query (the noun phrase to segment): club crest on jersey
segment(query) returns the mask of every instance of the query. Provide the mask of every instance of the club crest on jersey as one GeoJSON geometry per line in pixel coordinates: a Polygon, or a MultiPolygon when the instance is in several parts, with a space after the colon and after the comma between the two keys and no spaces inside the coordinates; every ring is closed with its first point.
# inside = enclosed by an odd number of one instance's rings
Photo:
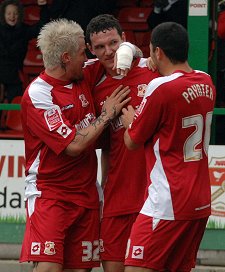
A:
{"type": "Polygon", "coordinates": [[[44,114],[45,120],[47,124],[50,131],[52,131],[61,125],[63,122],[61,115],[61,111],[59,107],[57,106],[54,107],[45,111],[44,114]]]}
{"type": "Polygon", "coordinates": [[[138,92],[137,96],[140,97],[144,97],[145,92],[147,87],[147,84],[141,84],[137,86],[138,92]]]}
{"type": "Polygon", "coordinates": [[[82,107],[86,107],[90,104],[89,103],[84,94],[80,94],[82,95],[79,95],[79,98],[82,104],[82,107]]]}
{"type": "Polygon", "coordinates": [[[50,241],[46,241],[45,244],[44,254],[49,255],[54,255],[56,253],[55,248],[55,243],[50,241]]]}
{"type": "Polygon", "coordinates": [[[142,246],[133,246],[132,251],[132,258],[135,259],[143,259],[144,249],[144,247],[142,246]]]}
{"type": "Polygon", "coordinates": [[[32,242],[31,247],[31,255],[40,255],[41,243],[37,242],[32,242]]]}

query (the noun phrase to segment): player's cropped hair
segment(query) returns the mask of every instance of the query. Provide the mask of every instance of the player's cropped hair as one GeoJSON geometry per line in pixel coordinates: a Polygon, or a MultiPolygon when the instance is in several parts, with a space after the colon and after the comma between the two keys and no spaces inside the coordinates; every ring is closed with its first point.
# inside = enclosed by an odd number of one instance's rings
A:
{"type": "Polygon", "coordinates": [[[153,51],[158,47],[162,49],[167,57],[168,57],[173,64],[185,62],[188,58],[189,41],[187,32],[185,28],[181,25],[173,22],[166,22],[160,24],[153,29],[151,36],[151,42],[153,49],[153,51]]]}
{"type": "Polygon", "coordinates": [[[78,41],[80,37],[84,38],[84,33],[80,25],[75,22],[71,20],[63,19],[58,19],[50,22],[43,26],[37,38],[37,45],[41,51],[43,56],[43,60],[45,68],[53,68],[57,66],[61,65],[61,57],[64,52],[75,53],[79,50],[79,45],[78,41]]]}
{"type": "Polygon", "coordinates": [[[108,14],[102,14],[100,15],[95,17],[91,20],[87,26],[86,31],[86,42],[90,44],[91,44],[91,40],[90,39],[92,34],[96,34],[100,32],[104,32],[107,30],[109,30],[116,29],[119,35],[122,36],[122,29],[120,25],[118,20],[112,15],[108,14]]]}
{"type": "Polygon", "coordinates": [[[23,7],[21,3],[19,2],[21,1],[15,0],[6,0],[2,2],[0,6],[0,20],[1,24],[6,25],[5,16],[5,11],[7,6],[9,5],[13,5],[17,7],[18,11],[18,18],[17,25],[20,25],[23,21],[23,7]]]}

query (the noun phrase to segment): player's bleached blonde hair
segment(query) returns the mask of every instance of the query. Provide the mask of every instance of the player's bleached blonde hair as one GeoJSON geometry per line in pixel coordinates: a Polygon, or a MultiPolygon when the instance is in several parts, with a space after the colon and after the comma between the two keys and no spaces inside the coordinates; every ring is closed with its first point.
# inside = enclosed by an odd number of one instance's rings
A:
{"type": "Polygon", "coordinates": [[[43,56],[43,60],[45,68],[51,69],[57,66],[61,65],[61,57],[64,52],[75,53],[79,50],[79,45],[78,41],[80,37],[84,37],[84,32],[80,26],[80,25],[75,22],[71,20],[63,19],[58,19],[50,22],[43,26],[37,38],[37,45],[41,51],[43,56]]]}

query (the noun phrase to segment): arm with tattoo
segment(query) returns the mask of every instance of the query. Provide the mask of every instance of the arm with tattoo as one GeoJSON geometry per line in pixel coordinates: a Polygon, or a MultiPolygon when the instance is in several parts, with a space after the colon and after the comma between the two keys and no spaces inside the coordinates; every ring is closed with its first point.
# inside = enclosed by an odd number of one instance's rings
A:
{"type": "Polygon", "coordinates": [[[127,98],[127,96],[130,91],[128,87],[123,88],[123,86],[119,86],[111,95],[111,96],[107,98],[105,102],[101,113],[88,127],[80,129],[76,133],[74,140],[70,143],[66,149],[65,153],[71,156],[76,156],[86,149],[89,145],[93,144],[102,132],[108,125],[121,111],[124,106],[130,101],[130,97],[127,98]]]}

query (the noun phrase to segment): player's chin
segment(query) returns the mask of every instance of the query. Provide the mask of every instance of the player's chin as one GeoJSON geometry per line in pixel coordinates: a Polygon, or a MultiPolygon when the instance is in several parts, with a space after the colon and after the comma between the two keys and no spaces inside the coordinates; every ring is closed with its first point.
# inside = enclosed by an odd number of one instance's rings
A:
{"type": "Polygon", "coordinates": [[[106,62],[105,63],[105,67],[109,69],[112,69],[114,66],[114,62],[110,61],[106,62]]]}

